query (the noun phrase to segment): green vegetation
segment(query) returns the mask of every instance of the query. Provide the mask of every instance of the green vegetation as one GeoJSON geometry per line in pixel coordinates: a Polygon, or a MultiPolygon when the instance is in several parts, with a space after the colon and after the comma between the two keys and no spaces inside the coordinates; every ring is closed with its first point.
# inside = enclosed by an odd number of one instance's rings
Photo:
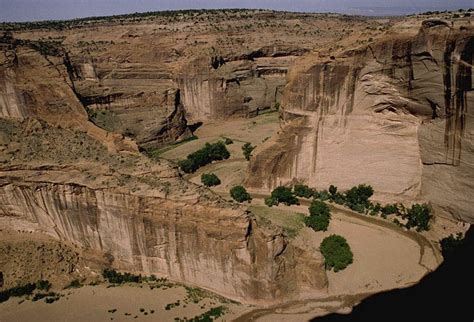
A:
{"type": "Polygon", "coordinates": [[[180,300],[175,301],[177,302],[166,304],[165,309],[166,310],[171,310],[172,308],[180,306],[180,300]]]}
{"type": "Polygon", "coordinates": [[[294,196],[290,188],[282,186],[279,186],[272,191],[271,196],[276,203],[277,206],[279,203],[283,203],[286,205],[291,206],[289,205],[299,204],[299,200],[294,196]]]}
{"type": "Polygon", "coordinates": [[[309,227],[316,231],[326,231],[329,225],[331,217],[330,210],[328,206],[322,201],[317,200],[313,200],[309,208],[310,215],[305,218],[305,224],[309,227]]]}
{"type": "MultiPolygon", "coordinates": [[[[418,231],[429,230],[429,223],[432,218],[431,209],[427,204],[413,204],[410,208],[406,208],[401,204],[388,204],[383,206],[379,203],[372,203],[369,199],[374,193],[373,188],[369,185],[361,184],[348,190],[344,193],[338,192],[337,186],[331,185],[329,191],[325,190],[319,192],[303,185],[294,185],[295,194],[301,196],[308,196],[311,190],[314,198],[323,201],[333,202],[340,205],[344,205],[357,212],[374,216],[381,215],[384,219],[389,215],[395,215],[406,221],[405,225],[398,218],[392,221],[399,226],[409,229],[415,228],[418,231]]],[[[324,221],[320,218],[319,221],[311,220],[311,225],[324,226],[324,221]]]]}
{"type": "Polygon", "coordinates": [[[305,198],[310,198],[312,197],[314,193],[313,189],[312,189],[306,185],[299,184],[295,184],[293,188],[293,192],[295,196],[305,198]]]}
{"type": "Polygon", "coordinates": [[[456,249],[464,243],[464,239],[462,233],[458,233],[456,236],[452,235],[442,239],[440,242],[441,250],[442,250],[442,254],[445,259],[452,255],[454,253],[455,253],[456,249]]]}
{"type": "Polygon", "coordinates": [[[217,175],[210,173],[212,174],[202,174],[201,177],[201,183],[208,187],[215,186],[221,184],[221,180],[217,177],[217,175]]]}
{"type": "Polygon", "coordinates": [[[36,289],[40,290],[49,291],[52,285],[51,284],[48,280],[40,280],[36,282],[36,289]]]}
{"type": "Polygon", "coordinates": [[[265,226],[263,225],[271,224],[282,228],[288,237],[292,238],[297,236],[301,229],[305,227],[304,221],[306,217],[305,215],[300,213],[296,213],[291,211],[279,209],[269,209],[268,207],[252,205],[253,206],[249,206],[249,210],[255,215],[259,224],[265,226]]]}
{"type": "Polygon", "coordinates": [[[266,204],[269,208],[270,207],[278,205],[278,201],[273,197],[267,197],[269,198],[265,198],[264,200],[265,206],[266,204]]]}
{"type": "Polygon", "coordinates": [[[362,184],[352,188],[346,192],[345,197],[345,204],[351,209],[360,213],[364,213],[367,208],[369,208],[370,203],[369,198],[373,195],[374,191],[370,185],[366,185],[362,184]]]}
{"type": "Polygon", "coordinates": [[[213,144],[208,143],[201,149],[188,155],[187,159],[179,161],[178,164],[182,170],[186,173],[193,173],[199,168],[217,160],[222,160],[230,158],[230,154],[223,142],[218,142],[213,144]]]}
{"type": "Polygon", "coordinates": [[[224,140],[225,145],[229,145],[234,143],[232,139],[228,138],[225,138],[225,142],[224,140]]]}
{"type": "MultiPolygon", "coordinates": [[[[226,313],[227,309],[225,306],[219,306],[210,309],[202,314],[187,320],[185,321],[194,322],[208,322],[213,321],[226,313]]],[[[183,320],[178,320],[181,321],[183,320]]]]}
{"type": "Polygon", "coordinates": [[[230,193],[231,197],[238,202],[251,201],[252,199],[251,197],[243,186],[239,185],[232,188],[231,187],[230,193]]]}
{"type": "Polygon", "coordinates": [[[325,266],[328,271],[334,269],[335,272],[337,272],[344,269],[353,262],[353,254],[345,238],[341,236],[337,235],[331,235],[323,240],[320,246],[321,252],[325,259],[325,266]]]}
{"type": "Polygon", "coordinates": [[[407,229],[414,228],[418,231],[425,231],[429,230],[429,223],[432,217],[430,207],[426,204],[415,204],[407,210],[406,214],[401,215],[408,220],[405,226],[407,229]]]}
{"type": "Polygon", "coordinates": [[[82,286],[81,282],[77,279],[72,280],[71,283],[65,288],[78,288],[82,287],[82,286]]]}
{"type": "Polygon", "coordinates": [[[135,275],[128,273],[123,273],[123,274],[112,269],[105,269],[102,274],[104,278],[105,279],[110,283],[114,284],[133,283],[140,283],[142,282],[147,279],[145,278],[140,275],[135,275]]]}
{"type": "Polygon", "coordinates": [[[247,161],[250,160],[251,154],[255,147],[250,144],[252,143],[245,143],[242,147],[242,149],[244,156],[247,161]]]}

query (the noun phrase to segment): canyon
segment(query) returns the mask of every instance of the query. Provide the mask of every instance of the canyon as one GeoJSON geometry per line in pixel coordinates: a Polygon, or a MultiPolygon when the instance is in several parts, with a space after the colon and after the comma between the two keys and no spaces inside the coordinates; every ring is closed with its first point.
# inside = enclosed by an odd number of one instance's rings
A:
{"type": "MultiPolygon", "coordinates": [[[[94,281],[105,267],[145,275],[156,274],[187,285],[200,287],[241,303],[260,307],[296,303],[306,309],[307,300],[337,298],[331,309],[317,308],[319,314],[348,309],[370,293],[413,284],[441,264],[438,240],[473,224],[474,163],[473,78],[474,29],[470,15],[460,19],[448,14],[376,19],[334,14],[313,14],[278,12],[263,10],[217,10],[135,15],[67,22],[0,25],[0,174],[0,254],[0,290],[45,278],[64,288],[73,279],[94,281]],[[362,259],[363,248],[380,239],[383,230],[406,249],[390,249],[411,262],[404,267],[395,267],[387,275],[404,277],[376,284],[357,262],[352,272],[366,282],[366,292],[347,275],[339,275],[347,284],[346,290],[333,273],[326,272],[323,257],[314,243],[321,239],[305,229],[295,238],[273,221],[263,220],[258,207],[274,187],[302,183],[323,190],[333,183],[342,191],[362,183],[375,187],[374,201],[385,203],[429,203],[435,215],[432,231],[427,233],[395,232],[386,223],[359,219],[341,209],[335,209],[337,222],[330,232],[346,231],[362,259]],[[215,169],[227,175],[222,186],[211,190],[200,185],[195,175],[185,175],[175,163],[203,143],[223,139],[226,130],[236,138],[230,160],[211,164],[202,171],[215,169]],[[251,207],[228,200],[228,187],[241,182],[255,197],[251,207]],[[251,141],[257,146],[249,162],[236,155],[243,143],[251,141]],[[357,244],[357,232],[369,234],[366,240],[357,244]],[[40,248],[44,255],[24,258],[40,248]]],[[[377,256],[385,251],[377,248],[377,256]]]]}

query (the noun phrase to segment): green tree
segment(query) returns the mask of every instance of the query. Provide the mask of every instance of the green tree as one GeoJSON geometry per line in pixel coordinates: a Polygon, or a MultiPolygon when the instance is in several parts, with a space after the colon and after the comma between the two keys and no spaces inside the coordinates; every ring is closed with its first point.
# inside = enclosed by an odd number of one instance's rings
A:
{"type": "Polygon", "coordinates": [[[290,188],[282,186],[279,186],[272,191],[271,196],[273,198],[277,201],[277,204],[281,202],[287,205],[299,204],[299,203],[298,199],[294,196],[290,188]]]}
{"type": "Polygon", "coordinates": [[[323,216],[330,217],[330,210],[326,203],[322,201],[318,200],[313,200],[310,205],[309,210],[310,216],[323,216]]]}
{"type": "Polygon", "coordinates": [[[309,227],[316,231],[326,231],[329,225],[331,217],[330,210],[328,206],[323,201],[317,200],[313,200],[309,208],[309,216],[305,218],[305,224],[309,227]]]}
{"type": "Polygon", "coordinates": [[[326,269],[330,270],[334,269],[335,272],[337,272],[344,269],[353,262],[353,254],[351,250],[349,245],[344,237],[337,235],[331,235],[323,240],[320,246],[320,250],[325,259],[325,265],[326,269]]]}
{"type": "Polygon", "coordinates": [[[336,186],[332,185],[330,185],[329,190],[329,194],[330,192],[331,196],[333,196],[337,193],[337,189],[338,190],[336,186]]]}
{"type": "Polygon", "coordinates": [[[266,206],[270,207],[278,205],[278,201],[273,197],[269,197],[264,199],[265,205],[268,205],[266,206]]]}
{"type": "Polygon", "coordinates": [[[306,226],[311,228],[316,231],[327,231],[330,221],[330,217],[322,216],[307,216],[309,217],[305,217],[304,221],[306,226]]]}
{"type": "Polygon", "coordinates": [[[296,184],[293,188],[294,195],[298,197],[309,198],[311,198],[312,197],[314,192],[311,188],[306,185],[300,184],[296,184]]]}
{"type": "Polygon", "coordinates": [[[239,185],[232,188],[231,187],[230,193],[231,197],[238,202],[250,201],[252,199],[251,197],[243,186],[239,185]]]}
{"type": "Polygon", "coordinates": [[[429,224],[432,217],[430,207],[426,204],[415,204],[410,208],[408,209],[406,215],[403,216],[407,218],[406,228],[409,229],[415,226],[417,231],[426,231],[430,229],[429,224]]]}
{"type": "Polygon", "coordinates": [[[255,147],[252,146],[251,143],[245,143],[242,147],[243,152],[244,156],[247,161],[250,160],[251,154],[255,147]]]}
{"type": "Polygon", "coordinates": [[[374,191],[370,185],[366,185],[362,184],[352,188],[346,192],[346,205],[353,210],[363,213],[370,205],[369,198],[373,195],[374,191]]]}
{"type": "Polygon", "coordinates": [[[221,184],[221,180],[215,174],[211,173],[212,174],[202,174],[201,177],[201,183],[208,187],[215,186],[221,184]]]}

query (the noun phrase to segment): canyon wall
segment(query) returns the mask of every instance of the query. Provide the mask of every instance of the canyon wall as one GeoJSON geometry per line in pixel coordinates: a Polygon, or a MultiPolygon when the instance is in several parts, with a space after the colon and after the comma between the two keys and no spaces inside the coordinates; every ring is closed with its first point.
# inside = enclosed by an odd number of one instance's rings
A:
{"type": "MultiPolygon", "coordinates": [[[[98,273],[106,267],[143,274],[165,276],[172,280],[209,289],[227,297],[248,303],[268,304],[326,293],[327,282],[322,256],[317,252],[302,249],[293,245],[280,228],[258,225],[254,216],[243,207],[226,201],[206,188],[192,184],[183,179],[176,165],[163,159],[155,161],[137,153],[123,152],[111,152],[100,142],[81,131],[56,127],[36,119],[13,120],[0,118],[0,231],[18,231],[39,235],[46,235],[76,249],[83,265],[77,261],[71,264],[81,270],[85,266],[98,273]]],[[[12,274],[18,267],[0,261],[0,268],[6,285],[20,283],[19,275],[12,274]]],[[[0,252],[5,243],[0,237],[0,252]]]]}
{"type": "Polygon", "coordinates": [[[283,127],[279,134],[260,147],[250,164],[247,185],[255,189],[268,190],[278,185],[299,181],[321,189],[333,184],[344,190],[361,183],[371,184],[376,192],[376,198],[382,201],[429,200],[439,214],[449,214],[472,222],[474,183],[473,122],[472,112],[467,108],[474,103],[472,72],[474,32],[470,27],[454,28],[444,21],[426,21],[416,36],[393,36],[360,49],[348,51],[332,59],[316,62],[304,71],[292,76],[282,99],[283,127]]]}
{"type": "Polygon", "coordinates": [[[280,100],[282,90],[286,82],[286,76],[288,69],[296,58],[289,53],[279,53],[284,56],[272,57],[272,53],[262,53],[262,57],[245,56],[241,57],[231,57],[227,61],[220,57],[216,64],[209,66],[204,62],[200,66],[198,61],[178,77],[178,85],[183,94],[183,101],[188,118],[203,121],[207,120],[224,119],[234,116],[241,117],[258,115],[260,111],[274,107],[280,100]]]}
{"type": "Polygon", "coordinates": [[[145,274],[155,274],[167,276],[171,279],[207,288],[234,299],[250,303],[272,303],[298,297],[303,293],[325,292],[326,280],[322,260],[290,245],[281,233],[257,226],[251,215],[242,209],[225,207],[213,201],[208,203],[196,194],[193,199],[179,200],[176,194],[163,198],[150,195],[140,195],[120,192],[113,189],[93,189],[77,184],[59,184],[47,182],[20,182],[2,173],[2,183],[0,189],[0,223],[3,228],[12,226],[47,234],[85,249],[90,249],[102,252],[110,259],[110,266],[117,269],[145,274]]]}

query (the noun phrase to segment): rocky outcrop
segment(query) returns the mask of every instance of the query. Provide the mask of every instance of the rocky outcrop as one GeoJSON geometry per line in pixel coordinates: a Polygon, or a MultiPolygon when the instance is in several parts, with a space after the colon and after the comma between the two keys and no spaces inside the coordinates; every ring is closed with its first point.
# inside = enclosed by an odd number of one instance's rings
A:
{"type": "Polygon", "coordinates": [[[472,61],[474,38],[474,30],[467,28],[454,29],[444,24],[425,23],[416,36],[398,36],[371,44],[360,49],[346,52],[333,60],[315,62],[313,66],[295,76],[286,87],[282,103],[283,128],[279,135],[260,147],[250,165],[247,185],[257,189],[268,190],[278,185],[300,180],[321,189],[333,184],[343,189],[362,183],[372,184],[378,196],[382,201],[398,201],[418,199],[429,200],[438,214],[450,214],[468,221],[474,220],[471,211],[474,207],[472,199],[474,172],[473,133],[469,128],[474,126],[472,115],[468,107],[473,105],[472,61]]]}

